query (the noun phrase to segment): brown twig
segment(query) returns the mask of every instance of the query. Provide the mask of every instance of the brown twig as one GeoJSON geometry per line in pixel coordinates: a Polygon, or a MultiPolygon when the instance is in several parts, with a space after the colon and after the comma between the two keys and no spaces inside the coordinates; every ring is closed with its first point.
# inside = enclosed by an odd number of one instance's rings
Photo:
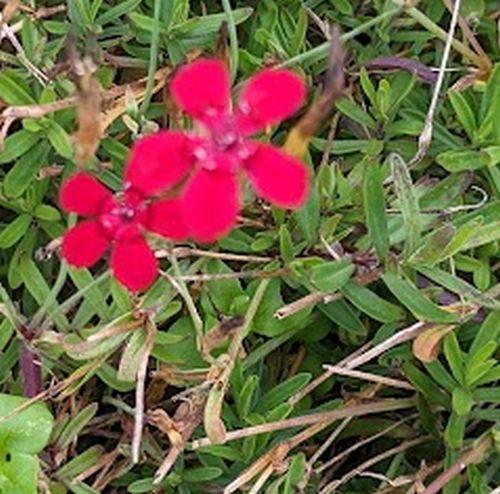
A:
{"type": "MultiPolygon", "coordinates": [[[[387,411],[391,411],[413,407],[415,403],[413,399],[387,399],[371,403],[344,407],[331,411],[315,413],[274,422],[249,427],[234,431],[226,432],[226,442],[227,442],[247,437],[290,428],[295,427],[299,427],[329,421],[336,420],[351,416],[359,416],[387,411]]],[[[197,449],[211,444],[210,438],[206,437],[192,442],[193,449],[197,449]]]]}
{"type": "Polygon", "coordinates": [[[160,258],[169,257],[173,253],[177,258],[192,257],[201,257],[239,262],[255,262],[262,263],[270,262],[274,259],[269,257],[219,252],[207,251],[195,248],[185,247],[176,247],[171,250],[167,249],[160,249],[155,252],[155,257],[160,258]]]}
{"type": "Polygon", "coordinates": [[[431,143],[433,130],[434,115],[437,107],[447,65],[450,53],[456,25],[458,20],[461,0],[455,0],[454,8],[442,57],[437,80],[425,121],[423,129],[419,137],[418,144],[418,151],[408,164],[410,168],[414,167],[424,158],[431,143]]]}
{"type": "Polygon", "coordinates": [[[479,461],[485,456],[488,451],[493,445],[492,431],[488,431],[475,445],[460,456],[459,460],[441,474],[424,490],[422,494],[436,494],[442,490],[451,480],[462,472],[466,468],[470,465],[479,461]]]}
{"type": "Polygon", "coordinates": [[[160,409],[152,411],[148,415],[149,422],[156,426],[166,434],[170,442],[170,448],[161,465],[155,473],[154,480],[154,484],[159,484],[169,472],[178,457],[184,449],[186,442],[202,422],[203,418],[203,410],[205,406],[206,399],[206,395],[193,395],[185,401],[179,406],[171,419],[168,416],[165,411],[160,409]]]}
{"type": "Polygon", "coordinates": [[[409,390],[414,390],[415,388],[409,383],[405,381],[400,380],[386,377],[370,373],[348,369],[344,367],[338,366],[327,365],[322,366],[326,370],[332,372],[336,374],[356,378],[378,383],[393,387],[409,390]]]}
{"type": "Polygon", "coordinates": [[[406,441],[395,447],[385,451],[369,459],[347,473],[339,479],[332,481],[322,488],[319,494],[328,494],[335,491],[339,487],[370,467],[384,460],[409,449],[425,442],[429,441],[430,437],[428,435],[423,437],[417,438],[412,440],[406,441]]]}
{"type": "Polygon", "coordinates": [[[272,270],[253,270],[238,272],[209,274],[187,275],[183,275],[174,277],[166,274],[167,273],[162,273],[163,276],[168,276],[169,280],[174,282],[178,280],[199,282],[221,280],[251,278],[258,278],[265,279],[279,277],[289,274],[291,270],[288,268],[280,268],[272,270]]]}
{"type": "Polygon", "coordinates": [[[147,367],[150,354],[154,343],[155,327],[152,321],[148,319],[145,324],[146,334],[146,338],[143,346],[141,359],[137,373],[137,381],[135,395],[135,407],[134,428],[132,442],[132,459],[133,463],[138,463],[139,459],[144,422],[145,392],[145,383],[147,372],[147,367]]]}

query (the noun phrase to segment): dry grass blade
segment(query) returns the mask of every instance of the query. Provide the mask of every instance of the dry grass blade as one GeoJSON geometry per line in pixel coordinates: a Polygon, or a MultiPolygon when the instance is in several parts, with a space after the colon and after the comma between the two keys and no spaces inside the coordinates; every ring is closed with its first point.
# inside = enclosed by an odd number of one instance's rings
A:
{"type": "Polygon", "coordinates": [[[146,339],[142,349],[142,354],[140,364],[137,373],[137,380],[135,396],[135,407],[134,428],[132,442],[132,459],[133,463],[137,463],[139,460],[144,421],[145,393],[145,383],[147,372],[147,367],[150,354],[154,343],[155,327],[152,321],[148,319],[145,324],[146,330],[146,339]]]}
{"type": "Polygon", "coordinates": [[[492,433],[492,431],[488,431],[474,446],[461,455],[458,461],[440,475],[424,490],[422,494],[436,494],[442,490],[454,477],[458,475],[466,468],[470,465],[479,461],[485,456],[492,447],[494,443],[492,433]]]}
{"type": "MultiPolygon", "coordinates": [[[[227,442],[247,437],[290,428],[305,426],[322,422],[337,420],[351,416],[360,416],[369,414],[403,409],[412,407],[416,404],[413,399],[387,399],[371,403],[344,407],[332,411],[315,413],[283,420],[275,422],[271,422],[234,431],[227,432],[225,440],[227,442]]],[[[195,450],[213,443],[206,437],[192,442],[192,445],[195,450]]]]}
{"type": "Polygon", "coordinates": [[[204,424],[206,432],[212,443],[225,442],[226,432],[225,427],[221,419],[221,414],[225,393],[229,385],[229,380],[242,344],[249,331],[254,318],[269,283],[269,280],[262,280],[259,285],[253,297],[242,324],[235,329],[233,337],[226,355],[219,357],[212,367],[216,377],[207,399],[204,416],[204,424]]]}
{"type": "Polygon", "coordinates": [[[167,414],[161,409],[150,412],[148,416],[149,422],[157,427],[168,436],[170,443],[170,449],[161,465],[155,473],[154,483],[159,484],[166,476],[183,450],[186,442],[201,423],[203,419],[203,411],[205,407],[206,400],[206,396],[195,393],[192,393],[190,397],[178,407],[173,417],[169,418],[167,414]]]}
{"type": "Polygon", "coordinates": [[[409,449],[429,441],[430,437],[427,436],[418,438],[408,441],[406,441],[395,447],[385,451],[369,459],[350,471],[340,478],[329,483],[320,490],[318,494],[329,494],[336,491],[339,487],[372,466],[384,460],[409,449]]]}
{"type": "Polygon", "coordinates": [[[414,390],[414,387],[408,382],[382,376],[370,373],[348,369],[339,366],[325,365],[324,364],[323,368],[328,371],[335,374],[361,379],[378,383],[386,385],[392,387],[409,390],[414,390]]]}
{"type": "Polygon", "coordinates": [[[442,57],[437,80],[425,121],[423,129],[419,137],[418,144],[418,151],[408,164],[409,167],[414,167],[424,158],[431,143],[433,131],[434,117],[436,111],[448,61],[454,36],[455,29],[458,22],[461,0],[455,0],[447,38],[442,57]]]}

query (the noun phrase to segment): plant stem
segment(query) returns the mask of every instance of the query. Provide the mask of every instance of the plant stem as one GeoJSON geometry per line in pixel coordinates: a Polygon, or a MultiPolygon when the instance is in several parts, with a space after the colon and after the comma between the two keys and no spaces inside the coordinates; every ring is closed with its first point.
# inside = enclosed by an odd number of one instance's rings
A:
{"type": "Polygon", "coordinates": [[[460,456],[459,460],[435,479],[423,492],[423,494],[436,494],[442,490],[454,477],[458,475],[471,464],[479,462],[493,445],[492,431],[488,431],[475,445],[460,456]]]}
{"type": "MultiPolygon", "coordinates": [[[[387,411],[391,411],[414,407],[416,402],[412,399],[385,399],[380,401],[367,404],[343,407],[335,410],[324,412],[315,413],[249,427],[229,432],[226,435],[226,442],[280,430],[314,424],[320,422],[331,421],[341,419],[352,416],[359,416],[387,411]]],[[[207,437],[192,442],[193,449],[197,449],[211,444],[211,440],[207,437]]]]}
{"type": "MultiPolygon", "coordinates": [[[[448,35],[447,31],[446,31],[436,24],[423,13],[415,7],[405,8],[405,12],[430,32],[440,39],[446,42],[448,35]]],[[[464,44],[456,39],[452,39],[451,44],[454,49],[468,59],[473,62],[479,67],[484,67],[485,64],[482,58],[479,56],[472,50],[464,44]]],[[[403,0],[392,0],[393,2],[401,7],[405,7],[407,1],[403,0]]]]}
{"type": "MultiPolygon", "coordinates": [[[[290,58],[277,67],[286,67],[294,65],[303,64],[311,60],[323,59],[328,57],[330,50],[330,42],[327,41],[308,51],[290,58]]],[[[348,32],[340,36],[340,41],[344,42],[353,38],[374,26],[394,16],[402,10],[403,6],[401,5],[385,12],[364,23],[348,32]]]]}
{"type": "Polygon", "coordinates": [[[197,346],[198,350],[202,350],[203,334],[203,322],[199,314],[194,301],[186,285],[176,257],[172,250],[170,259],[175,278],[167,275],[167,278],[179,292],[183,298],[190,314],[196,332],[197,346]]]}
{"type": "Polygon", "coordinates": [[[230,44],[231,64],[231,75],[234,82],[236,76],[238,68],[239,55],[238,50],[238,40],[237,36],[236,25],[233,12],[231,7],[230,0],[222,0],[222,5],[227,18],[228,30],[230,44]]]}
{"type": "Polygon", "coordinates": [[[155,82],[155,76],[157,68],[157,64],[159,48],[160,26],[161,0],[154,0],[154,20],[153,29],[151,35],[151,42],[149,63],[148,70],[148,75],[144,98],[140,108],[141,115],[144,115],[148,109],[152,96],[153,89],[155,82]]]}

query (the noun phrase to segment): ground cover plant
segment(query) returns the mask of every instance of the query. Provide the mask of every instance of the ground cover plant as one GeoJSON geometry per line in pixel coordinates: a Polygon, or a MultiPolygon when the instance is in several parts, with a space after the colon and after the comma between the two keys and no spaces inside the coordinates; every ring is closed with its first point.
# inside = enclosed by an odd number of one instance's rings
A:
{"type": "Polygon", "coordinates": [[[261,0],[249,1],[129,0],[7,1],[0,7],[0,494],[178,493],[183,494],[402,493],[486,494],[499,491],[500,297],[500,116],[499,7],[494,0],[373,0],[261,0]]]}

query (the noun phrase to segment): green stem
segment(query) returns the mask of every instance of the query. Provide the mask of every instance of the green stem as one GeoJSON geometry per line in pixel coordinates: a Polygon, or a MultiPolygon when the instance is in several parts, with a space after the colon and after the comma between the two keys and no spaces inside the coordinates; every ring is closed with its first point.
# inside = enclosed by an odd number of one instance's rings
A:
{"type": "Polygon", "coordinates": [[[204,425],[207,435],[214,444],[224,442],[226,431],[224,424],[221,418],[224,397],[229,384],[229,379],[234,368],[235,362],[244,339],[249,333],[258,308],[263,298],[270,281],[269,279],[264,279],[259,284],[250,303],[250,305],[246,313],[244,322],[236,331],[230,344],[227,352],[227,356],[220,361],[224,366],[220,375],[210,390],[204,410],[204,425]]]}
{"type": "Polygon", "coordinates": [[[61,263],[57,278],[50,292],[45,300],[43,304],[38,310],[32,318],[31,325],[33,328],[37,328],[41,323],[46,313],[50,314],[51,310],[50,310],[53,305],[57,306],[57,297],[59,293],[63,287],[67,277],[68,270],[68,266],[65,261],[61,262],[61,263]]]}
{"type": "Polygon", "coordinates": [[[230,4],[230,0],[222,0],[222,5],[227,18],[229,39],[230,43],[231,65],[231,74],[233,81],[236,77],[238,66],[239,55],[238,50],[238,40],[237,36],[236,25],[233,12],[230,4]]]}
{"type": "Polygon", "coordinates": [[[155,75],[157,68],[157,64],[159,48],[160,26],[161,0],[154,0],[154,22],[151,37],[151,42],[149,63],[148,70],[148,78],[143,101],[140,108],[141,115],[144,115],[149,107],[155,82],[155,75]]]}
{"type": "Polygon", "coordinates": [[[203,322],[199,314],[194,301],[182,277],[182,274],[176,257],[172,252],[170,259],[174,274],[176,278],[174,283],[171,282],[178,290],[185,302],[191,317],[195,329],[197,340],[197,346],[198,350],[202,350],[203,332],[203,322]]]}
{"type": "MultiPolygon", "coordinates": [[[[306,52],[291,58],[281,64],[280,67],[286,67],[298,64],[302,64],[312,59],[323,59],[327,58],[330,50],[330,42],[328,41],[306,52]]],[[[383,13],[364,23],[350,31],[340,36],[340,41],[345,42],[364,32],[370,28],[397,14],[402,10],[402,6],[398,6],[383,13]]]]}
{"type": "MultiPolygon", "coordinates": [[[[423,13],[415,7],[407,7],[404,11],[431,33],[440,39],[446,42],[448,34],[446,31],[436,24],[423,13]]],[[[452,47],[466,58],[473,62],[478,66],[481,67],[485,66],[485,61],[472,50],[464,44],[458,40],[454,39],[452,41],[452,47]]],[[[406,1],[404,0],[391,0],[402,8],[405,8],[406,1]]]]}

